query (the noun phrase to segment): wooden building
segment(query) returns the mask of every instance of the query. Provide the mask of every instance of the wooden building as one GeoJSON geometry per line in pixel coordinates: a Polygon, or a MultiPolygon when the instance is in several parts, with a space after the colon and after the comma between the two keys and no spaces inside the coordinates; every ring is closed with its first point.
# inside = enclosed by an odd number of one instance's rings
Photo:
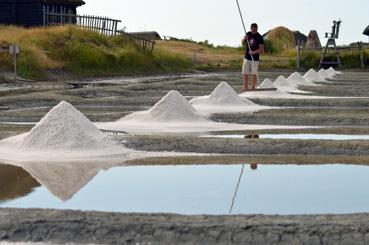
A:
{"type": "Polygon", "coordinates": [[[158,40],[162,40],[161,36],[157,32],[153,31],[150,31],[146,32],[130,32],[129,34],[135,37],[148,40],[153,40],[151,41],[158,40]]]}
{"type": "Polygon", "coordinates": [[[307,36],[299,31],[293,31],[295,38],[296,45],[299,44],[302,46],[306,46],[305,45],[307,42],[307,36]]]}
{"type": "Polygon", "coordinates": [[[306,48],[315,49],[317,49],[322,48],[322,47],[319,36],[316,30],[311,30],[308,35],[307,39],[306,48]]]}
{"type": "Polygon", "coordinates": [[[86,3],[82,0],[0,0],[0,24],[7,25],[15,25],[29,27],[36,26],[40,26],[44,24],[45,13],[60,14],[67,14],[76,15],[77,11],[76,8],[86,3]]]}

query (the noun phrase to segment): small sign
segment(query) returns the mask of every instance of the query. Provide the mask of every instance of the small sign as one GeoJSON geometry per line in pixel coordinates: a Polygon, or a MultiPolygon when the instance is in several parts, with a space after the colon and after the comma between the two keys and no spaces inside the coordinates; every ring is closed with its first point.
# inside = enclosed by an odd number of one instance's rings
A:
{"type": "Polygon", "coordinates": [[[9,46],[9,53],[12,54],[19,54],[20,50],[18,45],[14,44],[13,44],[9,46]]]}

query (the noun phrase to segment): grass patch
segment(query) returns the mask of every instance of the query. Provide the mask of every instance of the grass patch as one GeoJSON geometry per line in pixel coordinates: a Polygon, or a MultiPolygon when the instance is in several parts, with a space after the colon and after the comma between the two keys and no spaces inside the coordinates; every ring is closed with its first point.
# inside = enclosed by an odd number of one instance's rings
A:
{"type": "MultiPolygon", "coordinates": [[[[151,54],[143,52],[134,42],[128,40],[122,36],[107,37],[91,31],[83,30],[70,26],[43,28],[36,28],[28,29],[10,26],[0,26],[0,43],[16,43],[20,45],[21,51],[18,60],[18,70],[20,75],[27,78],[44,78],[50,70],[61,70],[73,76],[100,76],[123,75],[151,74],[155,73],[187,71],[192,69],[191,60],[181,54],[176,54],[157,48],[151,54]]],[[[12,66],[9,54],[0,54],[0,69],[5,70],[10,70],[12,66]]]]}
{"type": "MultiPolygon", "coordinates": [[[[300,66],[307,69],[310,68],[318,68],[320,63],[321,57],[322,54],[320,52],[316,52],[310,51],[312,52],[305,52],[301,55],[300,66]]],[[[340,54],[340,57],[342,68],[348,69],[353,68],[361,68],[361,64],[360,53],[358,52],[354,52],[352,53],[344,53],[340,54]]],[[[328,54],[325,59],[326,62],[333,62],[337,61],[336,55],[334,54],[328,54]]],[[[369,66],[369,51],[365,51],[363,54],[364,62],[365,66],[369,66]]],[[[296,66],[296,56],[295,54],[291,54],[291,66],[296,66]]]]}

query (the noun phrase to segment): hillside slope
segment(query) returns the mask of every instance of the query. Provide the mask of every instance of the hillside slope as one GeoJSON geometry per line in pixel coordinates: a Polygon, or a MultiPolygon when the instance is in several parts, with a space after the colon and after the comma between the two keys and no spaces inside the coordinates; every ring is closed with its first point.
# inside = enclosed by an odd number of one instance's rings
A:
{"type": "MultiPolygon", "coordinates": [[[[148,54],[141,51],[133,42],[128,40],[122,36],[108,37],[100,35],[94,32],[80,29],[70,26],[43,28],[34,28],[28,29],[9,26],[0,26],[0,43],[15,43],[19,44],[21,51],[18,61],[18,67],[19,75],[29,78],[45,78],[49,74],[54,73],[62,73],[72,77],[124,75],[151,74],[172,72],[187,71],[192,70],[192,65],[191,60],[180,54],[171,53],[156,47],[152,54],[148,54]]],[[[0,53],[0,70],[4,71],[12,69],[12,63],[10,55],[6,53],[0,53]]]]}

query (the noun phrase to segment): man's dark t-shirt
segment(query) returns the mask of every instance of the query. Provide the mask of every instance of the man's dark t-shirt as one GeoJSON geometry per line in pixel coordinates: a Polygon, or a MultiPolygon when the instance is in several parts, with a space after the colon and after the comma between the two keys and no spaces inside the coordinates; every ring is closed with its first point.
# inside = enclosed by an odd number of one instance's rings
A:
{"type": "MultiPolygon", "coordinates": [[[[264,44],[264,40],[262,36],[258,33],[254,34],[251,32],[249,32],[247,33],[250,46],[252,51],[258,50],[259,49],[261,44],[264,44]]],[[[249,49],[246,43],[246,47],[245,58],[248,60],[252,60],[251,56],[249,53],[249,49]]],[[[259,54],[255,54],[253,55],[254,61],[259,61],[259,54]]]]}

